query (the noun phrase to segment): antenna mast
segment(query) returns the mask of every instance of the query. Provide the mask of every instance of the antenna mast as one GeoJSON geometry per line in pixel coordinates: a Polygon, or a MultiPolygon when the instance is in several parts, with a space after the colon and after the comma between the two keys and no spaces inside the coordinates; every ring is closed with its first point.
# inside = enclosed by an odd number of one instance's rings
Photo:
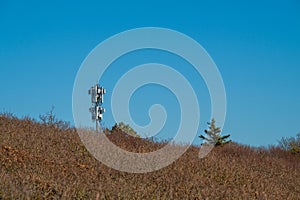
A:
{"type": "Polygon", "coordinates": [[[92,116],[92,120],[95,121],[96,125],[96,131],[99,132],[99,123],[101,126],[101,122],[103,118],[103,114],[105,111],[105,110],[102,106],[105,92],[106,94],[106,90],[97,83],[96,85],[91,87],[88,91],[88,94],[91,95],[91,99],[92,107],[88,110],[91,112],[92,116]]]}

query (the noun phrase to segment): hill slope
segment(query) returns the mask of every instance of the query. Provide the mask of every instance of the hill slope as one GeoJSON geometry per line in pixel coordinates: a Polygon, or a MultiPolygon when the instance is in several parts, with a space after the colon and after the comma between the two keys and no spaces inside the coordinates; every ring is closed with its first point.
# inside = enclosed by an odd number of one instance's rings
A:
{"type": "MultiPolygon", "coordinates": [[[[74,129],[62,130],[52,126],[40,124],[30,119],[19,119],[12,117],[0,116],[0,199],[33,198],[50,198],[59,199],[63,198],[90,199],[226,199],[299,199],[300,189],[300,159],[294,156],[275,148],[270,150],[256,149],[236,144],[230,144],[213,150],[205,159],[198,159],[199,148],[191,147],[182,157],[168,167],[155,172],[144,174],[132,174],[116,171],[105,166],[92,157],[82,144],[74,129]]],[[[110,139],[120,146],[131,150],[144,151],[159,148],[164,144],[125,137],[123,133],[116,131],[109,135],[110,139]]]]}

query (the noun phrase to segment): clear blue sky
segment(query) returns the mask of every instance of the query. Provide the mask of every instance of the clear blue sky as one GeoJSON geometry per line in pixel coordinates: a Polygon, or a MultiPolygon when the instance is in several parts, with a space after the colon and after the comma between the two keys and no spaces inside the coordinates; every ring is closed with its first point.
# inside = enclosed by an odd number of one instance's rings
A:
{"type": "MultiPolygon", "coordinates": [[[[275,1],[253,1],[246,3],[242,1],[184,1],[180,3],[173,1],[88,1],[81,3],[75,1],[15,1],[1,0],[0,5],[0,111],[10,111],[21,117],[27,115],[37,118],[39,114],[48,112],[53,104],[58,117],[72,122],[72,90],[77,71],[84,59],[93,48],[102,41],[115,34],[132,28],[152,26],[170,28],[181,32],[193,38],[203,46],[214,60],[222,75],[227,94],[227,117],[223,130],[232,134],[232,139],[238,142],[257,146],[262,145],[274,144],[283,136],[295,136],[300,130],[300,4],[299,0],[275,1]]],[[[161,99],[142,100],[145,93],[142,89],[133,96],[131,104],[134,108],[131,115],[143,124],[147,119],[147,106],[161,99]],[[144,112],[145,118],[139,114],[144,112]]],[[[209,99],[204,95],[201,101],[201,115],[202,123],[199,130],[199,135],[205,127],[205,121],[209,121],[209,99]]],[[[171,110],[177,105],[176,100],[169,100],[172,95],[165,92],[166,97],[161,97],[163,101],[172,102],[165,107],[171,110]]],[[[175,116],[167,121],[169,128],[165,130],[171,132],[174,128],[178,127],[178,120],[175,116]]],[[[111,71],[112,79],[104,78],[103,83],[109,89],[116,78],[111,71]]],[[[111,126],[113,122],[108,110],[106,125],[111,126]]],[[[150,61],[157,52],[150,52],[144,61],[150,61]]],[[[136,59],[129,56],[122,62],[127,64],[136,59]]],[[[199,84],[199,93],[207,91],[204,85],[199,84]]],[[[155,88],[143,87],[150,94],[155,88]]],[[[137,53],[139,62],[146,57],[137,53]]],[[[161,55],[166,59],[169,55],[161,55]]]]}

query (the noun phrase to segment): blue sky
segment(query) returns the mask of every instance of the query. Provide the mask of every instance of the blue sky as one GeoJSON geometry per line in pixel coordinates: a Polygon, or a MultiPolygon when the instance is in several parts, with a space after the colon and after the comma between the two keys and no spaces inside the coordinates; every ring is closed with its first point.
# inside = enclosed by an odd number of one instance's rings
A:
{"type": "MultiPolygon", "coordinates": [[[[83,3],[76,1],[13,1],[1,0],[0,5],[0,111],[10,111],[21,117],[27,115],[37,118],[39,114],[50,111],[52,104],[58,117],[72,122],[72,96],[73,84],[78,70],[84,59],[93,48],[102,41],[115,34],[129,29],[141,27],[162,27],[179,31],[193,38],[205,48],[217,65],[223,78],[227,95],[227,118],[222,131],[231,133],[233,141],[257,146],[262,145],[274,144],[283,136],[293,136],[300,132],[300,86],[300,4],[298,0],[276,1],[253,1],[246,3],[242,1],[182,1],[181,3],[172,1],[87,1],[83,3]]],[[[145,93],[150,94],[155,92],[155,88],[144,87],[134,95],[130,103],[133,117],[141,124],[146,123],[148,106],[159,101],[172,103],[165,106],[167,110],[175,113],[167,122],[169,124],[165,131],[171,133],[178,125],[176,117],[176,110],[177,103],[166,90],[160,98],[143,99],[145,93]]],[[[210,116],[209,109],[210,104],[206,88],[199,77],[198,84],[202,121],[199,130],[199,135],[203,130],[210,116]]],[[[158,52],[149,52],[148,56],[140,55],[138,51],[135,59],[131,54],[123,60],[123,64],[136,61],[167,60],[168,55],[155,56],[158,52]]],[[[103,78],[103,84],[110,89],[119,73],[114,78],[115,71],[108,71],[107,76],[103,78]]],[[[106,125],[110,126],[113,122],[109,110],[109,99],[110,95],[108,91],[105,105],[108,109],[106,125]]],[[[156,92],[163,88],[157,88],[156,92]]]]}

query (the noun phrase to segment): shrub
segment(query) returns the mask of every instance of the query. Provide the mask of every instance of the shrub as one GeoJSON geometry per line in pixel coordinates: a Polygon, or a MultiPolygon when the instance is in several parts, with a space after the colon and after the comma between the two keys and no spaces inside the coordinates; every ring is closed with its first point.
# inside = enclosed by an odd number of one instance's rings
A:
{"type": "Polygon", "coordinates": [[[295,154],[300,154],[300,133],[299,133],[295,136],[297,137],[282,137],[280,141],[279,142],[279,147],[287,151],[289,151],[295,154]]]}
{"type": "Polygon", "coordinates": [[[70,129],[70,123],[62,120],[57,119],[55,114],[54,113],[54,107],[52,106],[51,110],[45,114],[41,115],[40,113],[39,118],[41,120],[42,124],[44,124],[50,126],[54,126],[59,129],[64,130],[70,129]]]}
{"type": "Polygon", "coordinates": [[[1,112],[0,115],[0,117],[4,117],[10,119],[17,119],[17,117],[15,116],[16,115],[11,112],[5,111],[6,112],[1,112]]]}
{"type": "Polygon", "coordinates": [[[118,123],[114,123],[116,124],[112,127],[112,131],[116,130],[120,130],[125,133],[132,136],[136,137],[140,137],[133,128],[132,129],[129,125],[122,122],[118,123]]]}

